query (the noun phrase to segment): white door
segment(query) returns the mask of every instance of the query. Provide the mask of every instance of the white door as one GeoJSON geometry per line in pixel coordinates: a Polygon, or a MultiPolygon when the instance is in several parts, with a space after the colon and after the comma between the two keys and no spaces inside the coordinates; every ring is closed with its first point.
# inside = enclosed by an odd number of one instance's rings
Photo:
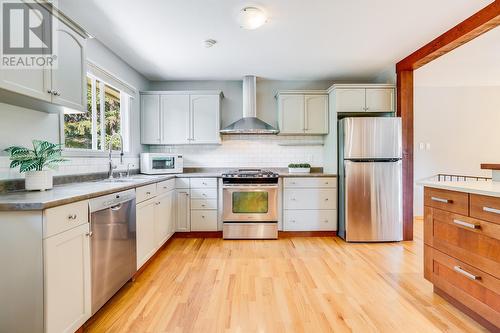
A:
{"type": "Polygon", "coordinates": [[[45,332],[74,332],[84,324],[91,316],[91,287],[90,256],[89,224],[87,223],[43,240],[44,262],[44,310],[45,332]]]}
{"type": "Polygon", "coordinates": [[[394,93],[395,95],[394,89],[390,88],[385,88],[377,89],[368,88],[366,91],[366,112],[395,112],[395,99],[394,93]]]}
{"type": "Polygon", "coordinates": [[[185,144],[189,143],[190,133],[190,116],[189,112],[190,108],[190,99],[189,95],[161,95],[161,143],[166,144],[185,144]]]}
{"type": "Polygon", "coordinates": [[[335,90],[335,106],[336,112],[365,112],[365,90],[367,89],[361,88],[351,88],[353,89],[345,88],[340,88],[335,90]]]}
{"type": "Polygon", "coordinates": [[[220,143],[220,99],[219,95],[190,95],[191,107],[191,121],[192,125],[191,130],[191,143],[198,144],[215,144],[220,143]]]}
{"type": "Polygon", "coordinates": [[[58,27],[56,31],[57,37],[57,68],[52,68],[52,89],[53,93],[52,102],[73,109],[81,111],[87,111],[86,67],[85,44],[85,39],[81,36],[72,30],[62,22],[58,22],[58,27]]]}
{"type": "Polygon", "coordinates": [[[137,256],[137,270],[155,253],[157,247],[155,235],[155,215],[157,200],[155,199],[151,199],[137,205],[136,210],[136,234],[137,256]]]}
{"type": "Polygon", "coordinates": [[[189,190],[176,190],[176,231],[181,232],[188,232],[191,230],[190,225],[190,203],[189,190]]]}
{"type": "Polygon", "coordinates": [[[160,95],[141,95],[141,144],[160,144],[160,95]]]}
{"type": "Polygon", "coordinates": [[[304,97],[305,111],[305,134],[328,134],[328,95],[307,95],[304,97]]]}
{"type": "Polygon", "coordinates": [[[304,95],[280,95],[278,103],[279,105],[279,126],[280,134],[303,134],[305,125],[304,122],[304,95]]]}
{"type": "Polygon", "coordinates": [[[155,206],[156,211],[155,214],[155,231],[156,243],[157,247],[162,246],[168,239],[171,235],[172,214],[173,191],[170,191],[158,197],[157,198],[157,202],[155,206]]]}

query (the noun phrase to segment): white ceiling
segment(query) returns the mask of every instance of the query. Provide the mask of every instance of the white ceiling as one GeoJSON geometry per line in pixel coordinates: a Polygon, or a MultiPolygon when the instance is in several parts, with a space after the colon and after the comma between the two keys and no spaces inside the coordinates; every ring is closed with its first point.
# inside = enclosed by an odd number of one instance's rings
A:
{"type": "Polygon", "coordinates": [[[301,80],[325,79],[342,80],[371,79],[405,56],[493,1],[490,0],[262,0],[258,3],[238,0],[144,0],[140,1],[108,0],[61,0],[59,4],[60,8],[141,73],[151,80],[239,79],[247,73],[270,79],[301,80]],[[239,10],[248,5],[256,5],[268,12],[270,19],[261,29],[251,31],[240,29],[236,18],[239,10]],[[209,49],[204,48],[202,42],[209,38],[217,40],[219,44],[209,49]]]}
{"type": "Polygon", "coordinates": [[[497,27],[447,54],[418,69],[415,73],[414,81],[416,86],[440,86],[444,87],[461,86],[500,86],[500,27],[497,27]]]}

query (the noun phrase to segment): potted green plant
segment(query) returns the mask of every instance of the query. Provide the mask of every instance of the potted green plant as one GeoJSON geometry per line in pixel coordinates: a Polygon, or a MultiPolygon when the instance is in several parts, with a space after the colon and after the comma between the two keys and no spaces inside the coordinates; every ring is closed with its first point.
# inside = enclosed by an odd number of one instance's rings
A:
{"type": "Polygon", "coordinates": [[[288,165],[289,173],[310,173],[310,171],[311,165],[307,163],[297,164],[292,163],[288,165]]]}
{"type": "Polygon", "coordinates": [[[36,140],[32,140],[33,149],[19,146],[12,146],[4,150],[10,155],[10,168],[20,167],[20,172],[25,174],[25,190],[38,190],[42,191],[53,188],[53,180],[52,171],[45,168],[53,169],[58,164],[65,161],[61,156],[62,149],[60,144],[54,144],[46,141],[36,140]]]}

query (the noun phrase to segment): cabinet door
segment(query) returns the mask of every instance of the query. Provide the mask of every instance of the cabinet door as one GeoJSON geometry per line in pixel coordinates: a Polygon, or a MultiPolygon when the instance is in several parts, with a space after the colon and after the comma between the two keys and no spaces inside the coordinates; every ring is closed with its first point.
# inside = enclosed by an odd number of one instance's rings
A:
{"type": "Polygon", "coordinates": [[[220,97],[217,95],[191,95],[190,99],[191,103],[191,143],[198,144],[215,144],[220,143],[220,97]]]}
{"type": "Polygon", "coordinates": [[[374,89],[368,88],[370,89],[366,89],[366,112],[394,112],[395,108],[394,89],[390,88],[374,89]]]}
{"type": "Polygon", "coordinates": [[[53,93],[52,102],[73,109],[81,111],[87,111],[86,68],[85,39],[61,22],[57,22],[58,27],[55,33],[57,34],[57,68],[52,68],[52,87],[53,93]]]}
{"type": "Polygon", "coordinates": [[[354,88],[350,89],[340,88],[335,90],[335,108],[337,112],[365,112],[365,88],[354,88]]]}
{"type": "Polygon", "coordinates": [[[307,95],[304,97],[305,111],[305,134],[328,134],[328,95],[307,95]]]}
{"type": "Polygon", "coordinates": [[[137,270],[155,253],[157,246],[155,235],[155,217],[157,202],[154,198],[137,205],[136,212],[136,234],[137,256],[137,270]]]}
{"type": "Polygon", "coordinates": [[[280,95],[278,103],[279,103],[279,124],[280,134],[303,134],[305,125],[304,122],[304,95],[280,95]]]}
{"type": "Polygon", "coordinates": [[[162,246],[168,239],[172,233],[172,222],[173,204],[172,206],[173,198],[173,191],[170,191],[158,197],[155,207],[156,210],[155,215],[155,231],[156,243],[157,247],[162,246]]]}
{"type": "Polygon", "coordinates": [[[141,144],[160,144],[160,95],[141,95],[141,144]]]}
{"type": "Polygon", "coordinates": [[[189,113],[190,107],[190,99],[189,95],[161,95],[161,143],[166,144],[185,144],[189,143],[190,133],[190,117],[189,113]]]}
{"type": "Polygon", "coordinates": [[[85,224],[48,238],[43,241],[44,253],[44,319],[46,332],[73,332],[80,328],[91,316],[90,255],[89,224],[85,224]]]}
{"type": "Polygon", "coordinates": [[[176,190],[176,231],[181,232],[188,232],[191,230],[190,225],[190,205],[189,190],[176,190]]]}

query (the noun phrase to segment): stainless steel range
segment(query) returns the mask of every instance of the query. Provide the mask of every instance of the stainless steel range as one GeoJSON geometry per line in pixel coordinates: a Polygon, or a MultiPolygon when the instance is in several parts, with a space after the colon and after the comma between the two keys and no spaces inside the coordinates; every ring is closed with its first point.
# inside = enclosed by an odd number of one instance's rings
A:
{"type": "Polygon", "coordinates": [[[279,178],[278,174],[273,172],[259,169],[241,169],[222,174],[223,190],[223,239],[276,239],[278,234],[278,182],[279,178]]]}

